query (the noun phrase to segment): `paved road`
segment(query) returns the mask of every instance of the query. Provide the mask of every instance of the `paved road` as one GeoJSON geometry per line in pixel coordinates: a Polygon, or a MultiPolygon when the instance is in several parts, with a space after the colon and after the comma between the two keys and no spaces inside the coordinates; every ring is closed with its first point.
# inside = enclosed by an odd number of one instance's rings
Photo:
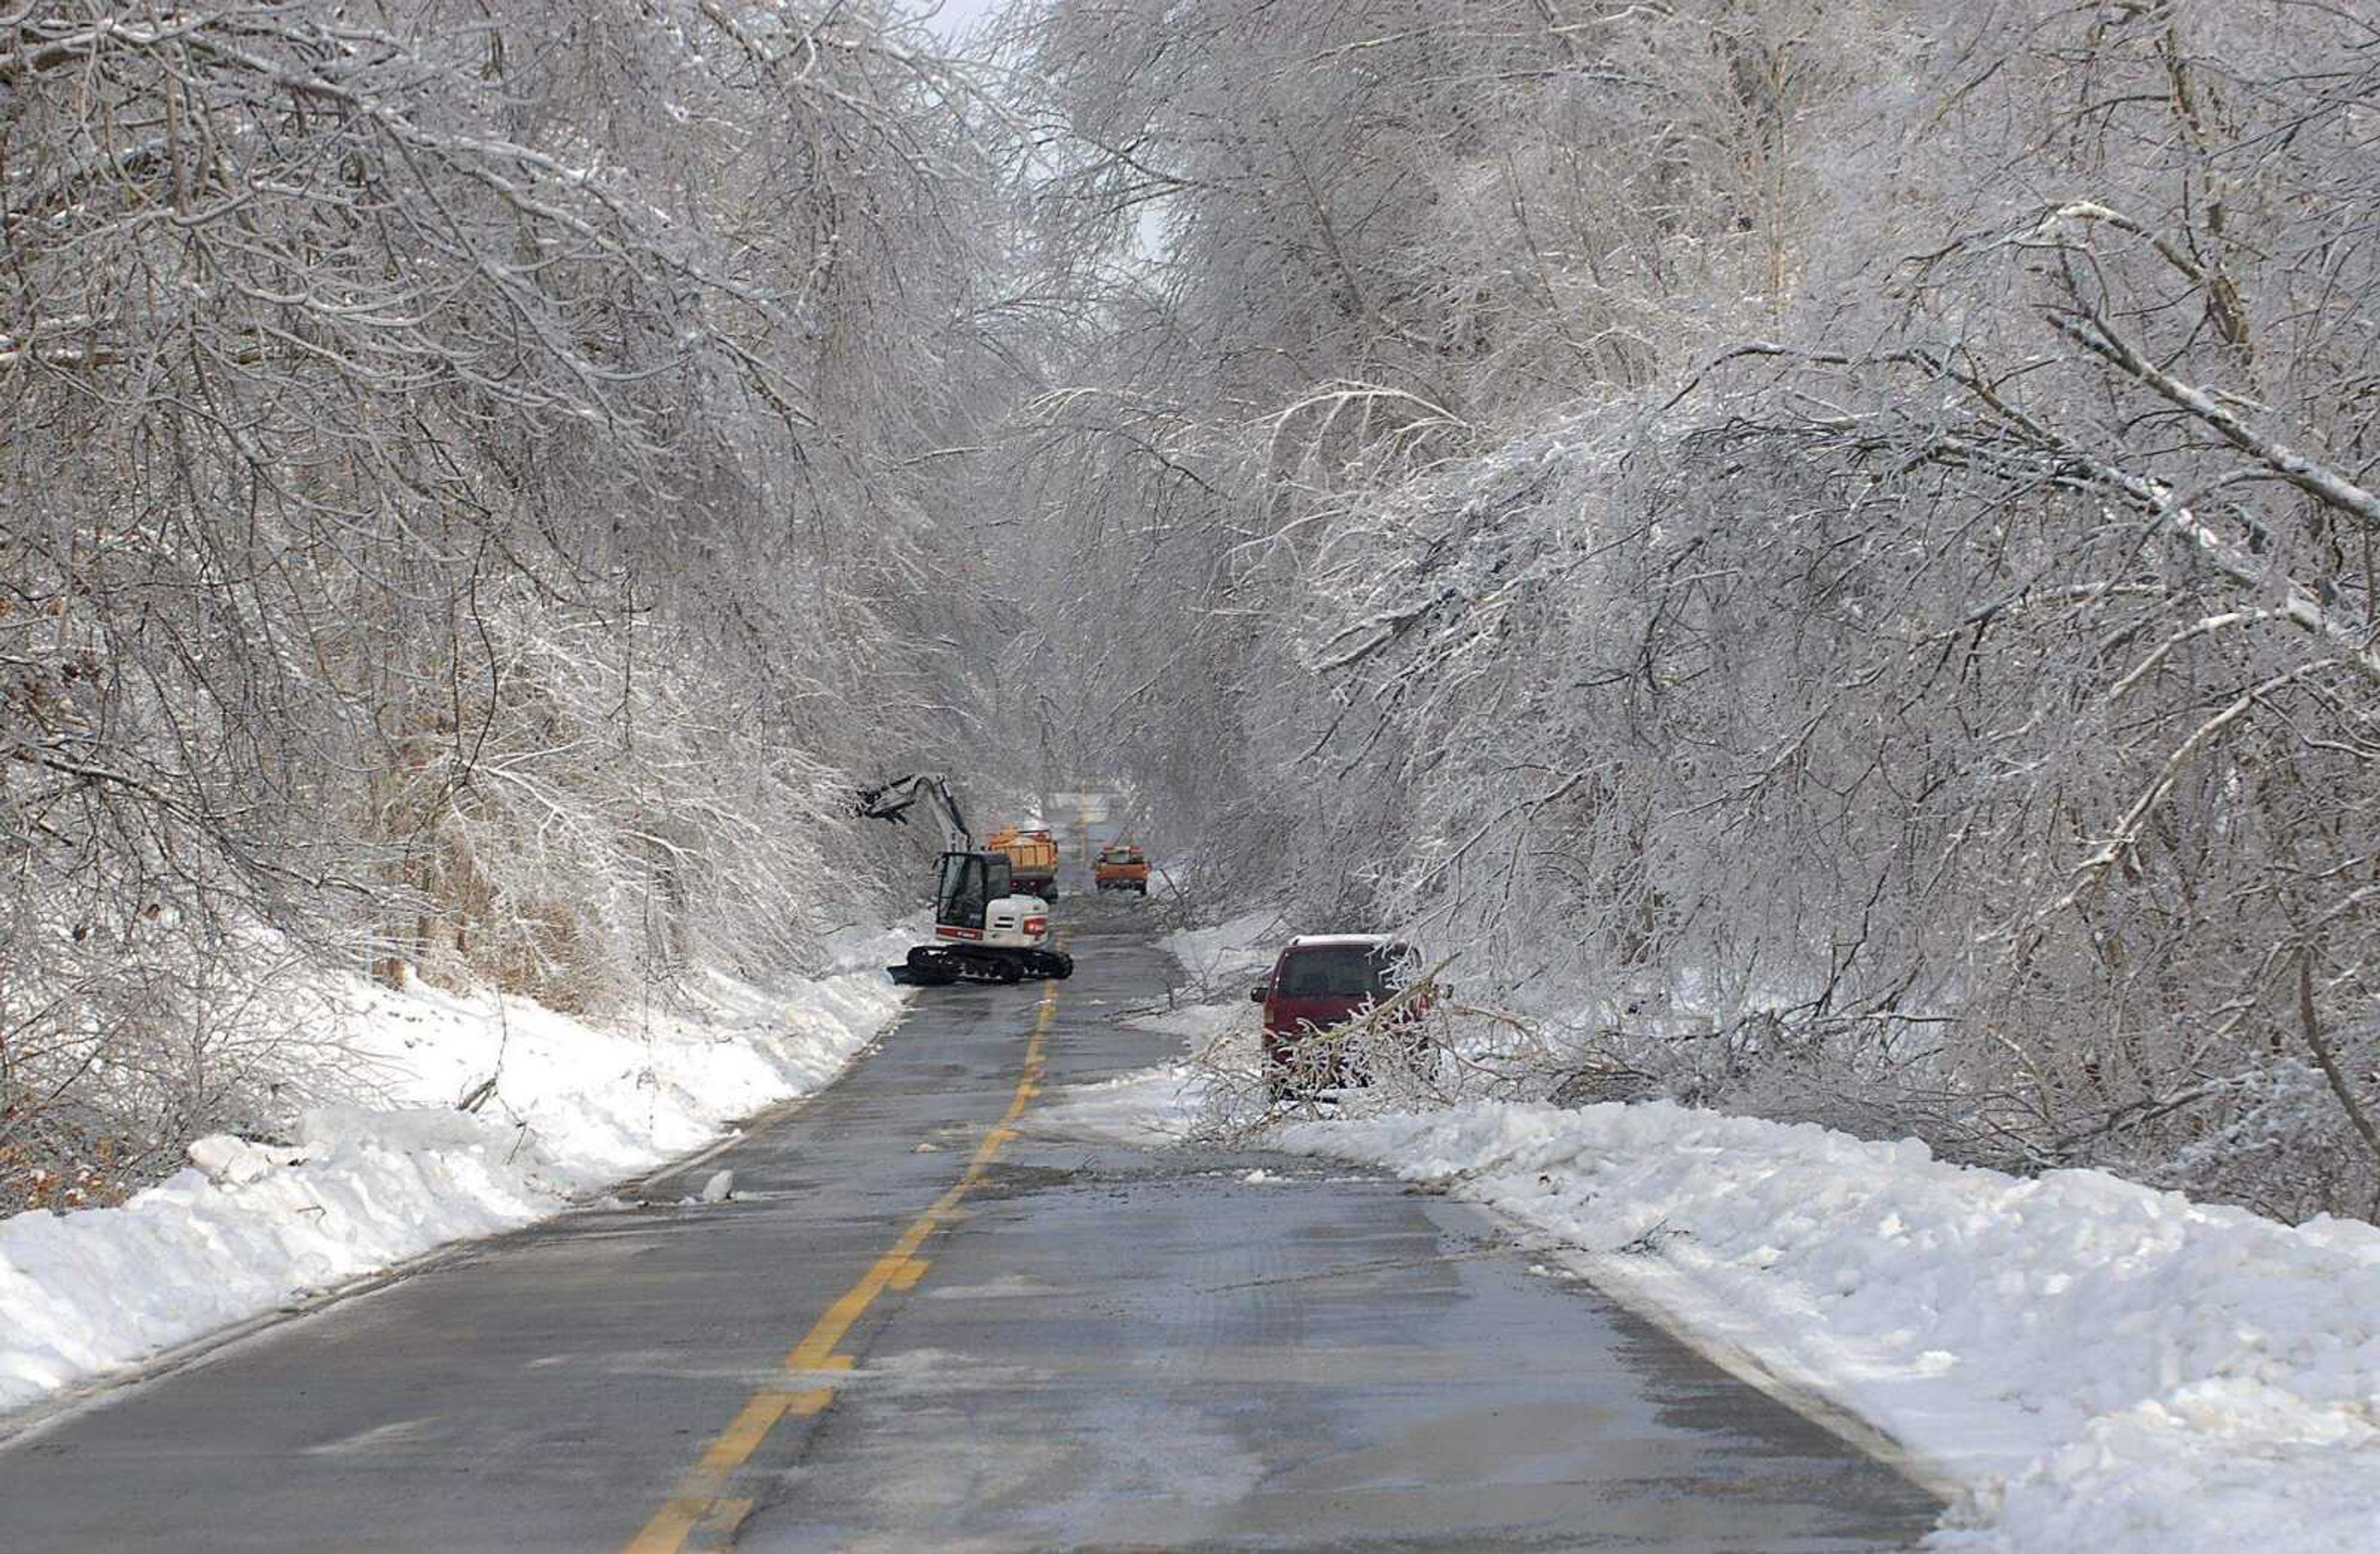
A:
{"type": "MultiPolygon", "coordinates": [[[[1148,1065],[1167,1044],[1112,1017],[1163,988],[1172,965],[1137,933],[1077,933],[1078,976],[1060,989],[939,989],[833,1088],[728,1150],[740,1197],[721,1207],[684,1206],[685,1178],[657,1183],[644,1203],[577,1213],[236,1345],[0,1451],[0,1548],[476,1548],[1069,1547],[1513,1547],[1797,1550],[1907,1548],[1937,1513],[1926,1496],[1576,1286],[1532,1277],[1471,1209],[1306,1162],[1187,1152],[1148,1154],[1032,1133],[1036,1091],[1148,1065]]],[[[1111,925],[1129,908],[1072,904],[1111,925]]]]}

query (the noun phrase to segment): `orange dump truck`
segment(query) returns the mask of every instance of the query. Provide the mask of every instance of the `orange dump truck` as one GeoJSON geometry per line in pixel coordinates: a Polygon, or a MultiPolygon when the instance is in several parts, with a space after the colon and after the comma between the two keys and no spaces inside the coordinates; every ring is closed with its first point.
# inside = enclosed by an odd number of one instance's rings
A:
{"type": "Polygon", "coordinates": [[[991,834],[986,842],[990,849],[1005,854],[1011,861],[1011,881],[1016,891],[1040,897],[1045,901],[1056,899],[1055,880],[1060,855],[1050,830],[1010,827],[991,834]]]}
{"type": "Polygon", "coordinates": [[[1132,891],[1145,896],[1148,890],[1149,867],[1143,853],[1131,843],[1120,841],[1102,849],[1094,862],[1094,882],[1099,891],[1132,891]]]}

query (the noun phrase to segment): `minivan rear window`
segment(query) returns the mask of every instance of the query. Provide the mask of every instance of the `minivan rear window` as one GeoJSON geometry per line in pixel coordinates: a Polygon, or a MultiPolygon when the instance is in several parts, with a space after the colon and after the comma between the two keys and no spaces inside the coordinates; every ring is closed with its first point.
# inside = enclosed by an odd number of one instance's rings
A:
{"type": "Polygon", "coordinates": [[[1275,990],[1279,995],[1292,997],[1383,998],[1393,992],[1411,968],[1412,953],[1402,946],[1341,945],[1293,949],[1286,953],[1275,990]]]}

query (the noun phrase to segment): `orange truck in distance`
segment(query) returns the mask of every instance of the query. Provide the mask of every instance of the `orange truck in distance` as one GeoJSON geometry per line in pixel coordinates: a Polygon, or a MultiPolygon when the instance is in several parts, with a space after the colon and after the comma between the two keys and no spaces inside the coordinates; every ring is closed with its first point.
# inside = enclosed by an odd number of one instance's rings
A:
{"type": "Polygon", "coordinates": [[[990,850],[1005,854],[1011,862],[1011,884],[1014,890],[1049,901],[1056,899],[1055,878],[1059,861],[1059,850],[1049,829],[1022,829],[1013,826],[992,833],[986,842],[990,850]]]}
{"type": "Polygon", "coordinates": [[[1094,882],[1099,891],[1134,891],[1144,896],[1148,892],[1149,867],[1145,856],[1137,847],[1128,842],[1120,841],[1102,849],[1094,862],[1094,882]]]}

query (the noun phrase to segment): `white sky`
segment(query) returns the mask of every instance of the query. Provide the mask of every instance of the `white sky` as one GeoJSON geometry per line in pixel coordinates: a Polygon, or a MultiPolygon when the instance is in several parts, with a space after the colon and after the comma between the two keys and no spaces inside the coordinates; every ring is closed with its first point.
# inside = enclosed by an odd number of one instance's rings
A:
{"type": "MultiPolygon", "coordinates": [[[[944,37],[953,37],[998,9],[1006,0],[941,0],[940,12],[931,18],[929,25],[944,37]]],[[[935,0],[917,0],[917,7],[922,10],[931,6],[935,0]]]]}

